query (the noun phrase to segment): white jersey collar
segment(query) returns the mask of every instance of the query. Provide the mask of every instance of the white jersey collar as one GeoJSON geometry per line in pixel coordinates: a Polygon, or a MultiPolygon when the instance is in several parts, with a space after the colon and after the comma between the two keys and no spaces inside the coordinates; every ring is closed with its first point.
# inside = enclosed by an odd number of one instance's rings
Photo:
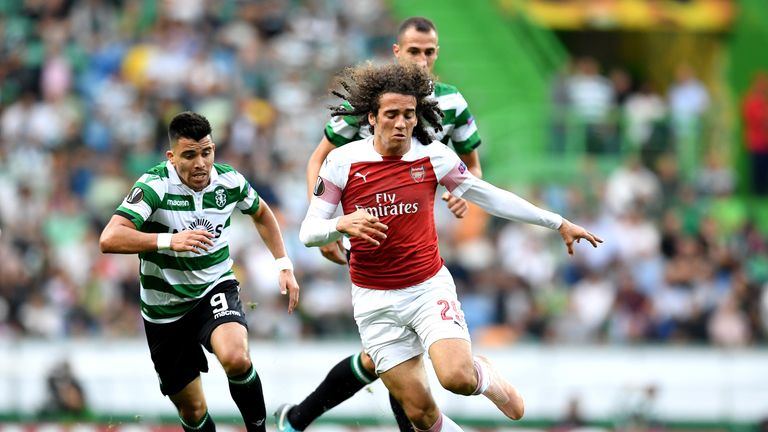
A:
{"type": "MultiPolygon", "coordinates": [[[[407,160],[407,157],[416,151],[416,146],[422,146],[420,142],[413,136],[411,139],[411,144],[409,150],[404,154],[401,157],[402,160],[407,160]]],[[[374,142],[373,141],[374,137],[372,135],[362,139],[363,141],[367,141],[367,145],[370,150],[375,154],[382,158],[385,157],[377,152],[374,146],[374,142]]]]}

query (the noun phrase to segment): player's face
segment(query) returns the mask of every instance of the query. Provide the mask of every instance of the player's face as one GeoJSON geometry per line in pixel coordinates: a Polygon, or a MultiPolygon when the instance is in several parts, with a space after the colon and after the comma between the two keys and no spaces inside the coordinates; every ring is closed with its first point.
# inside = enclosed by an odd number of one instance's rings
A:
{"type": "Polygon", "coordinates": [[[369,112],[369,122],[374,125],[374,146],[381,155],[404,155],[409,149],[413,130],[417,123],[416,106],[416,97],[395,93],[385,93],[380,96],[380,107],[376,116],[369,112]]]}
{"type": "Polygon", "coordinates": [[[405,62],[416,63],[431,72],[438,55],[439,49],[436,31],[420,32],[413,27],[409,27],[402,35],[396,44],[393,45],[393,51],[399,63],[403,64],[405,62]]]}
{"type": "Polygon", "coordinates": [[[215,144],[213,143],[210,134],[198,141],[188,138],[180,138],[171,150],[167,151],[166,156],[175,168],[182,182],[195,191],[200,191],[207,187],[210,181],[210,174],[214,159],[215,144]]]}

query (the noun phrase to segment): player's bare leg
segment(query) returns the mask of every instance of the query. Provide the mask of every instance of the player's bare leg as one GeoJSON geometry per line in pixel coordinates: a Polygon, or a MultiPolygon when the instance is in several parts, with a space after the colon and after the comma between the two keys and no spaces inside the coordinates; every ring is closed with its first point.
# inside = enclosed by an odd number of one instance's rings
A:
{"type": "Polygon", "coordinates": [[[524,403],[520,394],[504,377],[499,374],[487,358],[480,356],[472,357],[470,342],[462,339],[443,339],[432,344],[429,350],[433,365],[439,381],[444,388],[456,394],[469,395],[482,394],[492,401],[508,418],[518,421],[524,414],[524,403]]]}
{"type": "Polygon", "coordinates": [[[179,415],[182,426],[185,431],[201,431],[208,432],[216,430],[212,418],[208,415],[207,406],[202,387],[202,382],[199,375],[193,381],[188,384],[179,392],[169,396],[170,399],[176,407],[179,415]]]}
{"type": "Polygon", "coordinates": [[[441,431],[446,432],[458,432],[463,431],[458,425],[440,411],[431,394],[422,356],[420,355],[395,366],[379,376],[392,394],[401,405],[413,425],[416,432],[426,431],[433,432],[441,431]]]}

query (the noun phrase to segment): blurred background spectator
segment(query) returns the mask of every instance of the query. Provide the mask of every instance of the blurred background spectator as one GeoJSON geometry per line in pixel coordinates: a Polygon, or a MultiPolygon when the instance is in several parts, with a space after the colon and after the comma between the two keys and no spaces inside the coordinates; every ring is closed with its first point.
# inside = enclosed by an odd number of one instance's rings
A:
{"type": "Polygon", "coordinates": [[[79,379],[74,374],[68,361],[62,360],[54,365],[46,378],[47,398],[39,413],[39,417],[43,420],[52,419],[59,419],[82,420],[87,418],[89,414],[85,393],[79,379]]]}
{"type": "Polygon", "coordinates": [[[549,430],[552,432],[568,432],[574,430],[578,430],[587,426],[587,423],[581,411],[581,402],[579,396],[572,396],[568,401],[564,416],[549,430]]]}

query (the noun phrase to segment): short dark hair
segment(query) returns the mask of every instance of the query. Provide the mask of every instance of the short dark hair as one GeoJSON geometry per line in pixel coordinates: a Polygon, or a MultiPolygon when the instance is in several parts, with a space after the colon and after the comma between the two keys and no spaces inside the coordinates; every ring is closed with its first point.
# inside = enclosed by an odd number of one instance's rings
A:
{"type": "Polygon", "coordinates": [[[408,18],[402,22],[399,28],[398,33],[398,42],[402,36],[408,29],[413,28],[417,31],[421,33],[427,33],[434,30],[437,34],[437,29],[432,21],[425,17],[417,16],[408,18]]]}
{"type": "Polygon", "coordinates": [[[369,113],[377,115],[380,105],[380,98],[385,93],[394,93],[416,97],[416,113],[418,122],[413,131],[413,136],[423,144],[428,144],[432,142],[433,138],[429,131],[430,126],[436,131],[442,131],[441,121],[443,114],[434,98],[430,98],[433,91],[433,82],[428,72],[420,66],[412,63],[402,64],[396,63],[380,65],[367,63],[358,66],[346,68],[338,77],[338,82],[345,93],[333,89],[331,93],[348,102],[351,107],[344,105],[330,107],[333,116],[350,116],[357,117],[361,125],[368,124],[373,133],[373,126],[368,123],[367,117],[369,113]]]}
{"type": "Polygon", "coordinates": [[[211,134],[212,130],[209,121],[203,115],[190,111],[185,111],[174,116],[169,125],[168,130],[168,134],[172,145],[177,142],[179,138],[189,138],[198,141],[211,134]]]}

